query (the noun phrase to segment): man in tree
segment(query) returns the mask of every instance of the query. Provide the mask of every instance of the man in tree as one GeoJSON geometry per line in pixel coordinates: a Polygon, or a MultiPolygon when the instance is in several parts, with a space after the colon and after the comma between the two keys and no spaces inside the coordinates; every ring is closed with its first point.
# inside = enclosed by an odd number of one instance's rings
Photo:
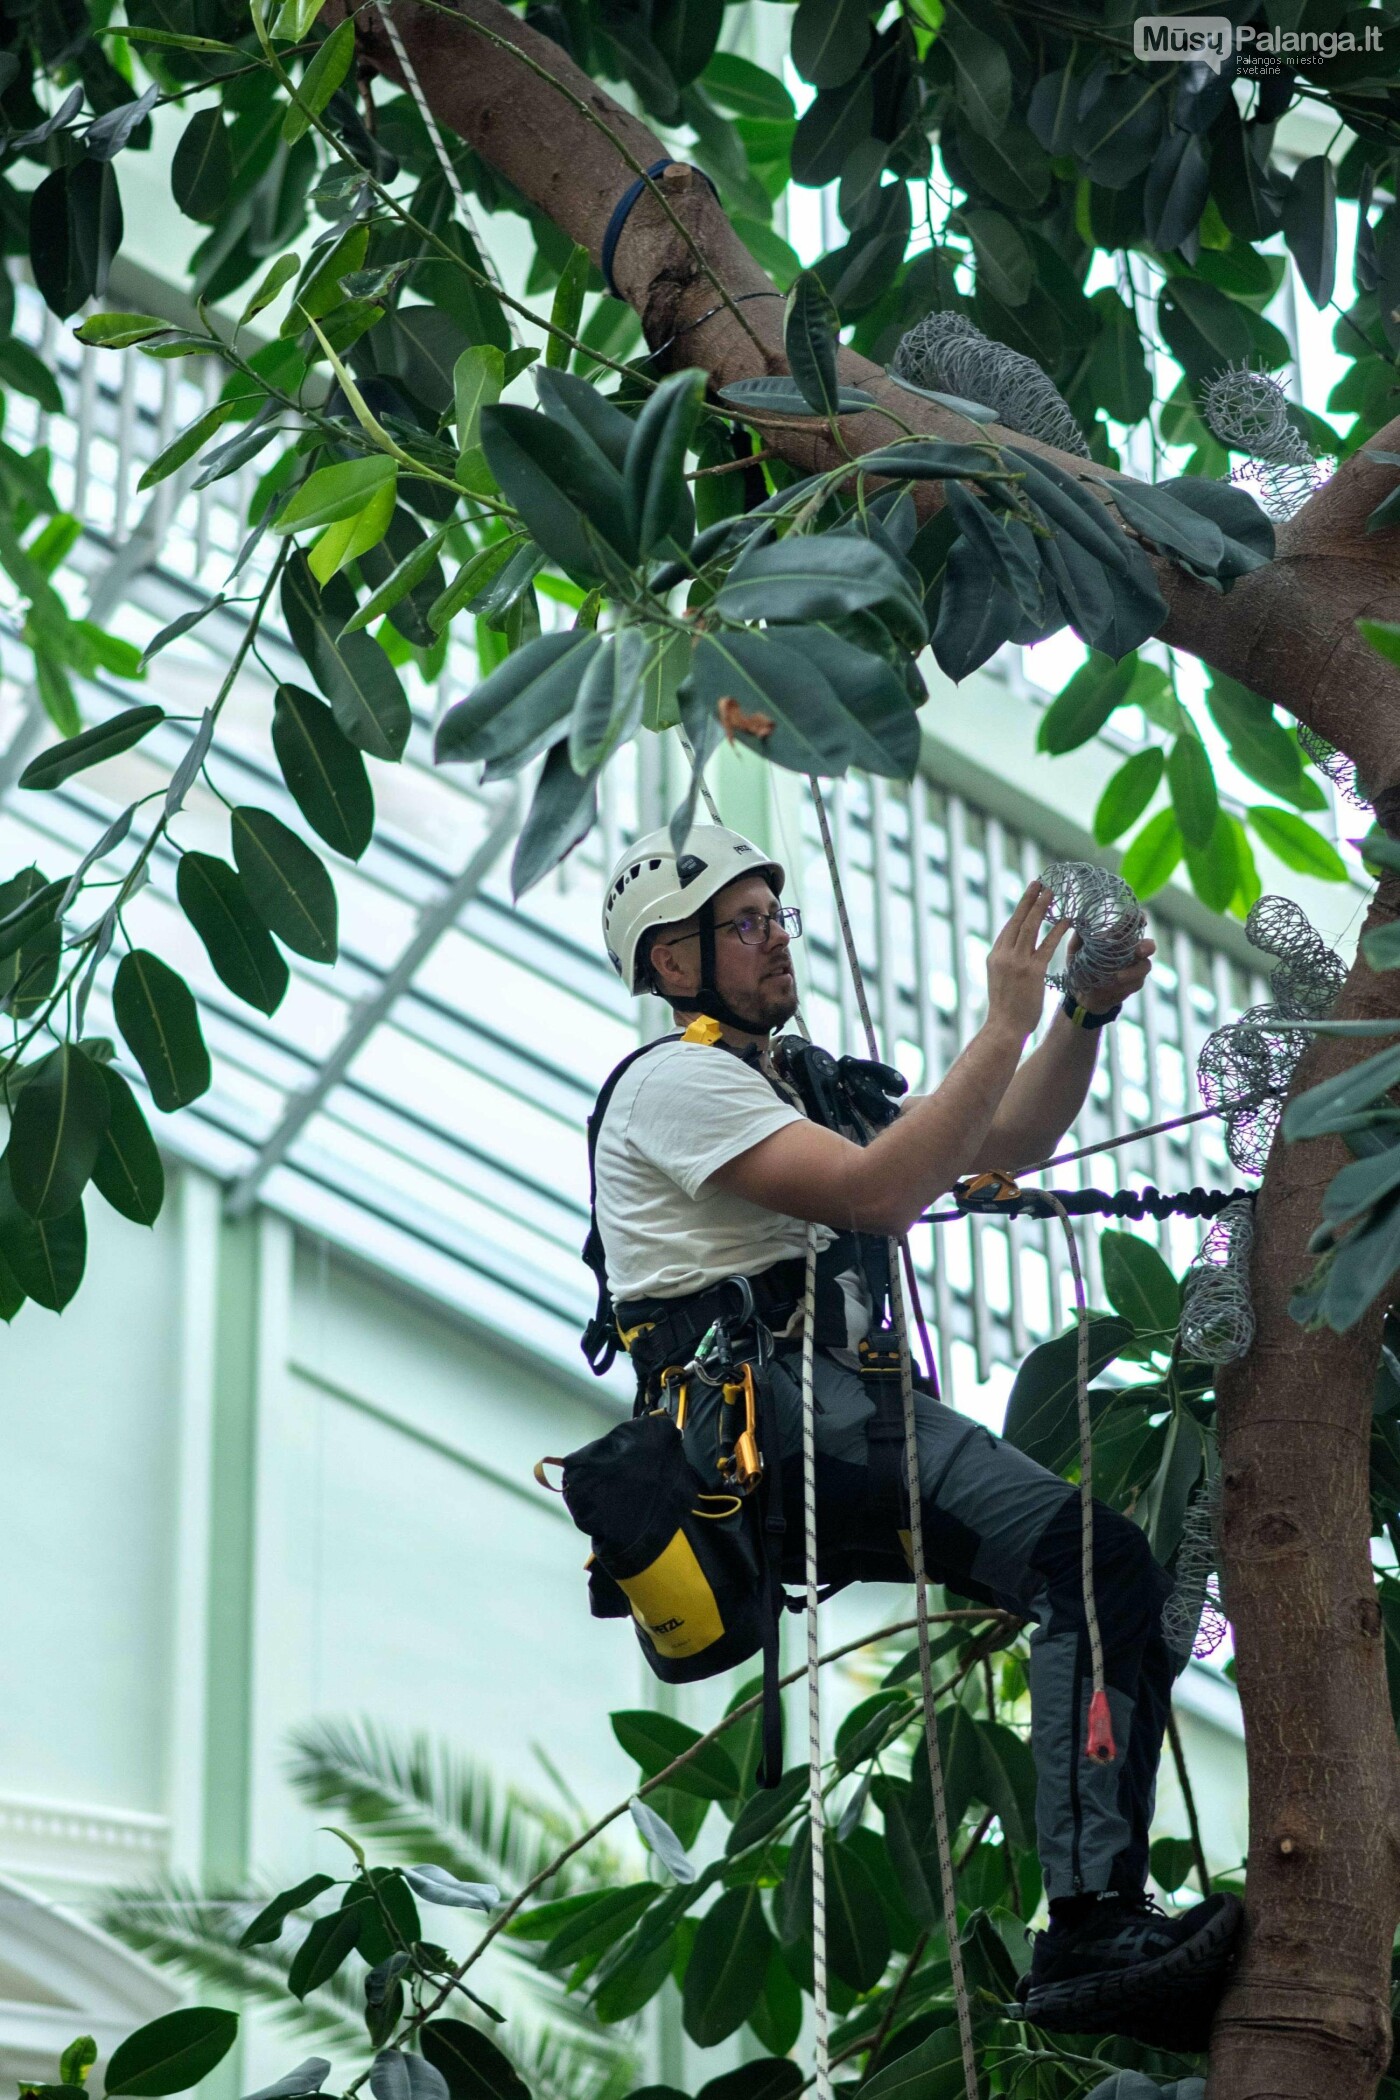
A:
{"type": "MultiPolygon", "coordinates": [[[[597,1213],[618,1331],[628,1336],[644,1393],[665,1364],[687,1361],[712,1321],[727,1278],[744,1275],[777,1346],[771,1376],[783,1462],[800,1468],[802,1290],[809,1219],[820,1227],[814,1393],[820,1537],[828,1556],[890,1549],[890,1574],[902,1572],[891,1533],[904,1521],[880,1463],[882,1419],[871,1345],[888,1284],[887,1247],[964,1173],[1024,1167],[1050,1153],[1084,1104],[1101,1030],[1148,978],[1154,943],[1142,940],[1130,965],[1080,999],[1069,994],[1039,1048],[1022,1058],[1042,1013],[1047,971],[1070,923],[1047,924],[1054,898],[1033,882],[990,948],[987,1020],[942,1082],[862,1146],[812,1117],[794,1074],[794,1047],[774,1038],[799,1005],[790,952],[801,914],[780,904],[785,872],[749,841],[716,825],[693,828],[679,857],[665,831],[637,841],[613,870],[602,921],[608,955],[631,991],[665,998],[684,1030],[626,1062],[595,1124],[597,1213]]],[[[916,1396],[919,1469],[932,1571],[956,1590],[1036,1621],[1030,1660],[1039,1850],[1051,1915],[1024,1985],[1030,2019],[1066,2031],[1114,2031],[1175,2046],[1204,2046],[1242,1919],[1237,1899],[1218,1895],[1169,1921],[1144,1896],[1156,1771],[1178,1661],[1162,1636],[1160,1609],[1171,1586],[1135,1523],[1098,1504],[1093,1565],[1117,1758],[1101,1763],[1088,1754],[1089,1642],[1081,1583],[1081,1518],[1077,1490],[925,1391],[916,1396]]],[[[687,1456],[709,1486],[719,1486],[720,1386],[691,1383],[683,1426],[687,1456]]]]}

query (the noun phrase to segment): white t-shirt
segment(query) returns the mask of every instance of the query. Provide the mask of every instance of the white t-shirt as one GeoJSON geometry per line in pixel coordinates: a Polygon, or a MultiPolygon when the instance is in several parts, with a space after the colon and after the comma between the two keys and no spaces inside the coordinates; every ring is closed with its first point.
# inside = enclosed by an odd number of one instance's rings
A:
{"type": "MultiPolygon", "coordinates": [[[[756,1275],[784,1259],[806,1255],[807,1222],[710,1185],[715,1171],[804,1114],[784,1100],[758,1070],[720,1046],[680,1040],[653,1048],[622,1074],[604,1118],[596,1152],[597,1213],[613,1300],[683,1297],[732,1275],[756,1275]]],[[[866,1332],[870,1309],[860,1279],[843,1280],[852,1342],[866,1332]]],[[[819,1249],[836,1238],[832,1227],[817,1226],[819,1249]]]]}

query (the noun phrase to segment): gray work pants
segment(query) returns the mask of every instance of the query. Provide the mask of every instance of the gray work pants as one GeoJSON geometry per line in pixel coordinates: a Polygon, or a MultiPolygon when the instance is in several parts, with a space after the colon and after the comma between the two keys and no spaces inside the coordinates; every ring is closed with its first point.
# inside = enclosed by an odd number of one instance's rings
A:
{"type": "MultiPolygon", "coordinates": [[[[1095,1592],[1105,1653],[1105,1672],[1118,1756],[1110,1766],[1084,1756],[1091,1675],[1080,1578],[1081,1528],[1078,1491],[992,1433],[924,1392],[915,1393],[926,1562],[930,1579],[1035,1622],[1030,1641],[1031,1740],[1037,1775],[1036,1836],[1046,1891],[1050,1899],[1112,1888],[1131,1894],[1144,1886],[1157,1770],[1178,1660],[1162,1637],[1159,1613],[1171,1585],[1136,1524],[1100,1504],[1095,1505],[1095,1592]]],[[[818,1537],[859,1530],[874,1406],[857,1374],[819,1349],[814,1380],[818,1537]]],[[[801,1352],[785,1352],[770,1368],[787,1485],[790,1542],[801,1551],[801,1352]]],[[[718,1391],[692,1384],[685,1427],[686,1454],[708,1483],[715,1480],[718,1391]]]]}

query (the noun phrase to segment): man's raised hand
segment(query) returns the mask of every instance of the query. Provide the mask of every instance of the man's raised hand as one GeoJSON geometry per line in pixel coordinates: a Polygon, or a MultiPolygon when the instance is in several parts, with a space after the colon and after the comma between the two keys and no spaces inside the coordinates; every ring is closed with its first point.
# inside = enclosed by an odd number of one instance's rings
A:
{"type": "Polygon", "coordinates": [[[994,941],[987,960],[988,1003],[987,1026],[1014,1030],[1022,1041],[1034,1031],[1042,1016],[1047,972],[1056,951],[1071,926],[1062,919],[1041,939],[1042,930],[1053,901],[1052,892],[1033,881],[994,941]]]}
{"type": "MultiPolygon", "coordinates": [[[[1148,937],[1137,942],[1133,961],[1120,970],[1095,981],[1093,986],[1075,994],[1079,1002],[1089,1013],[1103,1013],[1119,1005],[1143,988],[1152,967],[1151,959],[1156,951],[1156,943],[1148,937]]],[[[1077,932],[1071,940],[1067,955],[1071,965],[1081,943],[1077,932]]]]}

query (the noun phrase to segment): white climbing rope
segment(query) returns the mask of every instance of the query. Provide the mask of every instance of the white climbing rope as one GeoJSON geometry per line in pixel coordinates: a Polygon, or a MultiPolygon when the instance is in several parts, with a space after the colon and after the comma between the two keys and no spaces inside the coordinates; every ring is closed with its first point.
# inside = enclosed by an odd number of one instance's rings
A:
{"type": "MultiPolygon", "coordinates": [[[[928,1760],[942,1906],[967,2100],[979,2100],[969,1994],[957,1923],[955,1873],[932,1677],[916,1420],[911,1356],[900,1263],[907,1240],[889,1240],[890,1300],[899,1355],[909,1509],[911,1569],[913,1573],[923,1728],[928,1760]]],[[[846,957],[870,1057],[878,1058],[878,1041],[850,922],[840,871],[823,797],[816,777],[809,779],[846,957]]],[[[804,1414],[808,1399],[806,1381],[813,1343],[814,1314],[810,1297],[804,1311],[804,1414]]],[[[816,1652],[815,1593],[809,1585],[809,1655],[816,1652]]],[[[818,1816],[819,1767],[813,1766],[812,1814],[818,1816]]],[[[814,1255],[809,1251],[809,1279],[814,1273],[814,1255]]],[[[818,2088],[823,2074],[818,2057],[818,2088]]]]}
{"type": "Polygon", "coordinates": [[[804,1289],[802,1373],[802,1425],[807,1709],[808,1713],[808,1809],[811,1858],[815,2080],[816,2100],[832,2100],[830,2065],[824,1837],[825,1825],[822,1779],[815,1450],[814,1362],[817,1246],[816,1225],[808,1227],[804,1289]]]}
{"type": "MultiPolygon", "coordinates": [[[[415,66],[393,18],[391,0],[378,0],[378,10],[411,96],[418,110],[455,203],[458,219],[476,251],[483,271],[499,293],[504,289],[489,250],[479,236],[457,171],[449,155],[440,129],[429,105],[415,66]]],[[[503,307],[503,314],[513,339],[518,341],[513,315],[503,307]]]]}

